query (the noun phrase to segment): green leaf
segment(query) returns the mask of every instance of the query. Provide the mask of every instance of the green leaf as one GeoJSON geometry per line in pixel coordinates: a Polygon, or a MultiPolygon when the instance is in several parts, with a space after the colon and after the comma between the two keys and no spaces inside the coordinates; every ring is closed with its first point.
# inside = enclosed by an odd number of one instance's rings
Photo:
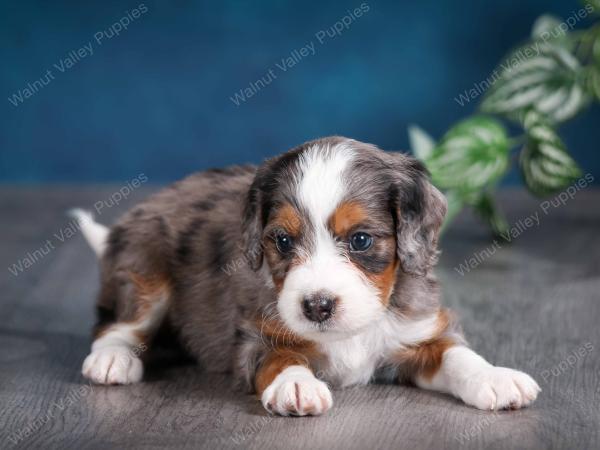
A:
{"type": "Polygon", "coordinates": [[[600,68],[600,27],[597,26],[597,27],[593,30],[594,38],[592,49],[592,54],[594,58],[594,61],[596,68],[600,68]]]}
{"type": "Polygon", "coordinates": [[[538,41],[515,51],[502,65],[494,84],[485,97],[481,105],[482,111],[512,117],[530,109],[535,109],[554,122],[560,122],[569,119],[588,103],[589,98],[581,84],[581,66],[578,60],[565,48],[549,43],[538,41]],[[529,50],[530,58],[525,50],[529,50]]]}
{"type": "Polygon", "coordinates": [[[588,12],[596,14],[600,14],[600,0],[583,0],[582,2],[585,8],[588,12]]]}
{"type": "MultiPolygon", "coordinates": [[[[600,25],[594,28],[591,32],[593,40],[592,41],[592,55],[593,59],[592,64],[588,68],[589,72],[588,81],[588,88],[598,101],[600,101],[600,25]]],[[[600,8],[600,0],[599,1],[599,6],[600,8]]]]}
{"type": "Polygon", "coordinates": [[[489,224],[495,236],[506,236],[510,227],[504,216],[496,205],[492,197],[489,193],[484,193],[479,198],[472,206],[474,210],[485,222],[489,224]]]}
{"type": "Polygon", "coordinates": [[[600,65],[597,67],[590,65],[585,68],[583,75],[584,83],[587,93],[592,97],[598,101],[600,101],[600,65]]]}
{"type": "Polygon", "coordinates": [[[544,14],[536,19],[534,23],[532,28],[531,35],[532,39],[538,39],[543,38],[546,33],[550,33],[558,28],[563,21],[558,17],[550,14],[544,14]]]}
{"type": "Polygon", "coordinates": [[[416,125],[409,125],[408,130],[409,140],[411,148],[415,157],[424,162],[431,154],[435,146],[435,140],[430,136],[422,129],[416,125]]]}
{"type": "Polygon", "coordinates": [[[426,161],[426,165],[431,173],[434,184],[442,189],[456,191],[466,200],[474,195],[478,195],[481,189],[495,183],[508,167],[509,143],[505,128],[496,120],[483,116],[476,116],[460,122],[448,131],[426,161]]]}
{"type": "Polygon", "coordinates": [[[533,41],[532,45],[535,49],[535,43],[539,42],[540,44],[548,42],[569,49],[573,49],[574,41],[570,37],[568,33],[563,30],[564,22],[561,18],[548,14],[544,14],[536,19],[533,25],[531,33],[531,37],[533,41]]]}
{"type": "Polygon", "coordinates": [[[533,193],[539,196],[549,195],[564,189],[581,176],[581,171],[576,163],[569,155],[563,143],[549,123],[538,113],[532,110],[524,114],[523,124],[527,134],[527,142],[521,152],[520,159],[520,165],[526,184],[533,193]]]}
{"type": "Polygon", "coordinates": [[[595,68],[591,67],[588,73],[588,91],[593,95],[594,95],[597,100],[600,101],[600,68],[595,68]]]}
{"type": "Polygon", "coordinates": [[[465,204],[462,198],[462,195],[455,191],[450,190],[444,193],[446,197],[448,206],[447,213],[444,222],[442,226],[441,233],[444,233],[449,225],[460,212],[463,208],[465,204]]]}

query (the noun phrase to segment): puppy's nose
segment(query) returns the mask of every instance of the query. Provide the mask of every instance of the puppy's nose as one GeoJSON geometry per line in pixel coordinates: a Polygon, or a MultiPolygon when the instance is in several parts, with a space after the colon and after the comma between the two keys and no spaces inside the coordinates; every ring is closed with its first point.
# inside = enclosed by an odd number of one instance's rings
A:
{"type": "Polygon", "coordinates": [[[324,293],[318,293],[314,295],[304,297],[302,304],[303,314],[310,320],[316,322],[322,322],[330,318],[334,314],[335,310],[336,300],[334,296],[324,293]]]}

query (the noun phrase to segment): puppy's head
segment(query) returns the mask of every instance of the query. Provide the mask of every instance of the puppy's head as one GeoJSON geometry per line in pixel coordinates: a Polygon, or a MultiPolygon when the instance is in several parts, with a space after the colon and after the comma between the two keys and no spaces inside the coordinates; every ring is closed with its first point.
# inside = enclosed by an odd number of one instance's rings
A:
{"type": "Polygon", "coordinates": [[[417,277],[426,275],[436,261],[439,230],[446,212],[446,202],[442,194],[429,183],[425,168],[413,158],[397,153],[386,153],[373,146],[348,139],[335,137],[309,142],[265,163],[259,170],[249,191],[244,213],[243,228],[246,253],[253,270],[263,270],[278,293],[277,309],[285,325],[300,336],[317,341],[354,335],[381,317],[387,307],[396,284],[398,271],[417,277]]]}

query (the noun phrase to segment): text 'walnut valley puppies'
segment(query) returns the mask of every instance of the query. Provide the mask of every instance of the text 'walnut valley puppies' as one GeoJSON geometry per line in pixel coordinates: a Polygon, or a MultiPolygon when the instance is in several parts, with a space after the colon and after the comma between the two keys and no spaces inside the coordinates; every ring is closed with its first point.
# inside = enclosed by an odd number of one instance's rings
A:
{"type": "Polygon", "coordinates": [[[78,213],[86,236],[101,258],[101,289],[98,299],[98,318],[91,353],[83,363],[83,375],[99,384],[127,384],[142,380],[143,364],[132,350],[148,344],[161,328],[175,330],[182,345],[211,371],[232,371],[237,384],[256,392],[267,410],[284,415],[319,415],[333,406],[330,388],[369,383],[373,378],[411,382],[423,388],[449,393],[480,409],[520,408],[534,401],[540,389],[534,380],[522,372],[492,365],[468,348],[450,313],[439,305],[439,288],[432,270],[437,260],[437,239],[446,211],[446,199],[431,185],[422,164],[401,153],[386,153],[371,145],[338,136],[309,142],[268,161],[258,168],[250,166],[211,170],[191,176],[154,195],[125,215],[110,231],[92,221],[88,214],[78,213]]]}

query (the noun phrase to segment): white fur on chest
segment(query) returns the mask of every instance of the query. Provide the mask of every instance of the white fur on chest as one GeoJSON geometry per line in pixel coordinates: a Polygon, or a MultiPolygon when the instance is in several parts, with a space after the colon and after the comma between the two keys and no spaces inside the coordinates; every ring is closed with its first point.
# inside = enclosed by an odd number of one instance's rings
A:
{"type": "Polygon", "coordinates": [[[343,387],[355,384],[365,384],[370,381],[376,369],[388,360],[396,352],[409,345],[413,345],[428,339],[434,335],[437,327],[437,315],[418,320],[409,320],[399,317],[388,310],[382,319],[372,324],[368,329],[361,333],[344,339],[319,343],[319,350],[325,356],[324,360],[317,368],[317,376],[337,386],[343,387]]]}

